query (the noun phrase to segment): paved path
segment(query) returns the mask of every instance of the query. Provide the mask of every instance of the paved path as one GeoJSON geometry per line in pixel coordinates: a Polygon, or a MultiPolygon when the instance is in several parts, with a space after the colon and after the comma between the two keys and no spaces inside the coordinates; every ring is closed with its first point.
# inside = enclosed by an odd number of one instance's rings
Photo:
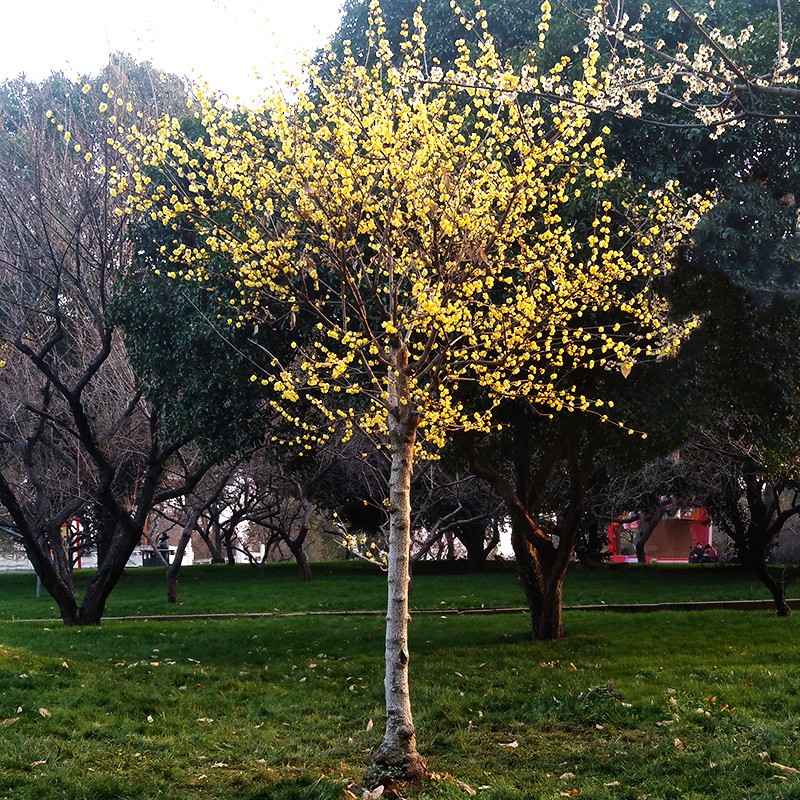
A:
{"type": "MultiPolygon", "coordinates": [[[[564,606],[564,611],[593,611],[625,613],[650,613],[662,611],[692,611],[725,610],[745,611],[774,610],[774,603],[770,600],[736,600],[732,601],[706,601],[624,604],[593,604],[564,606]]],[[[172,621],[252,619],[306,617],[384,617],[387,612],[380,610],[329,610],[323,611],[271,612],[204,614],[170,614],[146,615],[104,616],[103,621],[167,622],[172,621]]],[[[510,614],[527,614],[529,609],[522,607],[471,607],[467,608],[417,609],[412,611],[411,616],[456,616],[510,614]]],[[[58,619],[16,619],[12,622],[58,622],[58,619]]],[[[793,610],[800,609],[800,599],[791,599],[787,602],[793,610]]]]}

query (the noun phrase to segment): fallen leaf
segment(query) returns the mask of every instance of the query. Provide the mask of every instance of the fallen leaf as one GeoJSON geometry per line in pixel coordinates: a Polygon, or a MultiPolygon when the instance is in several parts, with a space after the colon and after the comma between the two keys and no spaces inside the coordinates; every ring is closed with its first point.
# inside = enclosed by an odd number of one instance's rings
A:
{"type": "Polygon", "coordinates": [[[362,796],[362,800],[376,800],[382,796],[384,792],[385,787],[383,785],[379,785],[372,790],[364,789],[362,796]]]}
{"type": "Polygon", "coordinates": [[[224,762],[217,762],[213,764],[210,766],[213,768],[224,768],[230,766],[226,763],[224,762]]]}
{"type": "Polygon", "coordinates": [[[14,723],[20,719],[19,717],[11,717],[13,718],[8,718],[1,720],[0,721],[0,726],[5,726],[10,725],[14,723]]]}
{"type": "Polygon", "coordinates": [[[147,718],[146,717],[148,723],[153,724],[154,720],[153,716],[152,715],[148,715],[147,718]]]}
{"type": "Polygon", "coordinates": [[[52,714],[47,708],[41,707],[38,709],[38,713],[44,718],[48,718],[52,717],[52,714]]]}
{"type": "Polygon", "coordinates": [[[455,779],[455,783],[464,791],[471,796],[477,796],[477,791],[467,784],[459,780],[455,779]]]}
{"type": "Polygon", "coordinates": [[[560,776],[560,780],[570,780],[575,778],[575,774],[571,772],[566,772],[561,775],[560,776]]]}
{"type": "Polygon", "coordinates": [[[202,723],[213,723],[215,719],[211,718],[203,717],[205,718],[198,718],[195,722],[202,723]]]}
{"type": "Polygon", "coordinates": [[[681,750],[685,747],[683,743],[679,738],[675,738],[673,743],[675,748],[681,750]]]}
{"type": "Polygon", "coordinates": [[[604,786],[607,787],[616,787],[621,785],[619,781],[611,781],[613,782],[605,783],[604,786]]]}
{"type": "Polygon", "coordinates": [[[772,762],[771,760],[770,765],[773,767],[785,773],[790,774],[800,774],[800,770],[792,767],[781,764],[777,762],[772,762]]]}
{"type": "Polygon", "coordinates": [[[502,747],[514,749],[519,747],[519,743],[515,740],[509,743],[500,743],[501,748],[502,747]]]}
{"type": "Polygon", "coordinates": [[[368,731],[368,732],[372,730],[374,726],[373,720],[370,718],[367,723],[366,726],[366,731],[368,731]]]}
{"type": "Polygon", "coordinates": [[[358,800],[357,795],[345,788],[343,791],[344,800],[358,800]]]}
{"type": "Polygon", "coordinates": [[[38,760],[33,762],[29,765],[32,767],[43,765],[47,763],[47,760],[38,760]]]}

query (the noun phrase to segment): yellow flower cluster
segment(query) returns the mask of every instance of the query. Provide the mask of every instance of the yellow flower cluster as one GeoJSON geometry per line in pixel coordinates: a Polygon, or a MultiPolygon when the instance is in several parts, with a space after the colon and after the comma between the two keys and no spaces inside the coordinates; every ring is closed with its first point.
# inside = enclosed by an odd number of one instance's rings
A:
{"type": "MultiPolygon", "coordinates": [[[[670,269],[676,248],[695,223],[701,204],[680,202],[678,185],[624,199],[622,169],[608,162],[602,136],[591,136],[587,101],[606,84],[592,43],[583,61],[584,79],[563,83],[564,62],[540,77],[533,60],[517,72],[503,61],[480,23],[477,50],[463,46],[454,68],[431,75],[426,66],[424,25],[418,14],[404,41],[401,66],[383,35],[385,28],[377,2],[370,10],[373,59],[365,66],[348,54],[340,64],[331,56],[324,70],[310,70],[289,97],[274,95],[260,108],[232,110],[211,94],[202,91],[190,106],[204,134],[190,139],[175,119],[163,118],[152,136],[133,131],[124,148],[135,155],[134,167],[117,185],[130,205],[177,229],[192,226],[197,235],[165,251],[173,275],[212,282],[212,264],[226,263],[236,294],[220,315],[238,326],[261,318],[266,307],[314,318],[316,335],[294,350],[295,359],[260,380],[274,390],[272,406],[298,428],[295,444],[307,449],[316,432],[294,408],[305,397],[326,421],[384,432],[393,415],[416,413],[423,442],[436,448],[451,429],[486,430],[493,424],[491,409],[504,398],[523,397],[549,411],[578,410],[607,415],[601,400],[585,397],[576,387],[582,369],[628,369],[640,359],[668,356],[696,322],[669,324],[666,305],[652,290],[652,279],[670,269]],[[543,82],[564,100],[521,105],[516,91],[543,82]],[[468,411],[466,395],[477,389],[484,400],[481,413],[468,411]]],[[[545,35],[550,11],[544,0],[542,31],[545,35]]]]}

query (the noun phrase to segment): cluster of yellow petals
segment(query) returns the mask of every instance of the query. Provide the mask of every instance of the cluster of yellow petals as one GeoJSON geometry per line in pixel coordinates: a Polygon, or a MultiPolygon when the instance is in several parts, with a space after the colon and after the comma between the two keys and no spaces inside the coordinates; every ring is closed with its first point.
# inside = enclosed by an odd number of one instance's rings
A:
{"type": "Polygon", "coordinates": [[[622,170],[608,162],[602,136],[593,136],[586,101],[602,82],[593,45],[583,59],[584,79],[562,85],[564,64],[538,78],[534,60],[516,72],[499,57],[483,25],[471,25],[479,46],[464,44],[452,69],[427,68],[422,16],[406,27],[400,54],[391,51],[377,2],[371,6],[371,62],[359,65],[350,54],[311,70],[289,96],[274,94],[261,107],[232,109],[209,93],[201,93],[190,105],[203,133],[191,138],[177,119],[163,118],[154,135],[130,134],[124,146],[136,155],[136,165],[117,187],[129,195],[128,204],[177,229],[190,223],[198,235],[191,241],[181,237],[163,251],[171,276],[210,281],[213,264],[226,263],[235,292],[220,315],[234,325],[248,325],[277,307],[313,316],[316,335],[295,348],[293,359],[259,380],[273,388],[273,408],[298,427],[297,442],[310,449],[312,425],[293,407],[306,397],[326,420],[376,431],[386,426],[395,375],[393,354],[400,345],[408,353],[406,402],[419,412],[423,439],[438,446],[449,429],[489,429],[492,407],[505,397],[524,397],[548,411],[591,410],[604,415],[603,401],[585,397],[575,388],[581,369],[627,369],[638,360],[670,354],[695,322],[669,324],[666,305],[651,289],[651,279],[669,270],[677,247],[695,223],[698,206],[680,202],[676,184],[649,195],[625,192],[622,170]],[[519,89],[542,82],[558,87],[564,103],[521,103],[519,89]],[[484,410],[469,412],[463,394],[470,387],[478,387],[484,410]]]}

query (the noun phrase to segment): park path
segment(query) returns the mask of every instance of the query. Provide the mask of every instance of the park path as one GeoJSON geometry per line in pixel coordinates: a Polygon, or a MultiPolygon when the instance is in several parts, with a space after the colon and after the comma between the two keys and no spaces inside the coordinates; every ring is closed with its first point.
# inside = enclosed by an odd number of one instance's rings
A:
{"type": "MultiPolygon", "coordinates": [[[[726,610],[747,611],[774,610],[774,603],[770,600],[734,600],[730,601],[700,601],[624,604],[592,604],[564,606],[564,611],[582,611],[628,613],[652,613],[662,611],[693,611],[726,610]]],[[[255,619],[306,617],[385,617],[385,611],[377,610],[310,610],[312,611],[182,614],[104,616],[103,621],[166,622],[173,621],[255,619]]],[[[509,614],[527,614],[529,609],[522,607],[469,607],[442,609],[416,609],[411,611],[412,616],[437,616],[441,617],[456,616],[509,614]]],[[[9,621],[20,622],[58,622],[58,619],[15,619],[9,621]]],[[[787,602],[793,610],[800,609],[800,599],[791,599],[787,602]]]]}

